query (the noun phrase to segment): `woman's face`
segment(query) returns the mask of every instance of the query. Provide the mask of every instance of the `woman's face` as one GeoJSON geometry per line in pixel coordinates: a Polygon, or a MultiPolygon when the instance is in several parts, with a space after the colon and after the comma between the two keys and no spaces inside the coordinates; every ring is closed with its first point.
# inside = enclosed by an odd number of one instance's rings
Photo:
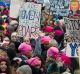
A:
{"type": "Polygon", "coordinates": [[[3,60],[0,64],[0,68],[2,72],[5,72],[7,68],[6,62],[4,61],[3,60]]]}
{"type": "Polygon", "coordinates": [[[29,58],[31,58],[33,53],[33,50],[30,50],[27,54],[26,52],[26,56],[29,58]]]}
{"type": "Polygon", "coordinates": [[[12,41],[16,41],[17,37],[18,36],[12,36],[11,39],[12,41]]]}

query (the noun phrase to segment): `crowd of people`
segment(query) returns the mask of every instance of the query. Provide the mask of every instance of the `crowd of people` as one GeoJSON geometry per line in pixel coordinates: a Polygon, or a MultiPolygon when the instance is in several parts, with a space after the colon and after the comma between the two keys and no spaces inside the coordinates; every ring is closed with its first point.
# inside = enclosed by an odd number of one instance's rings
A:
{"type": "Polygon", "coordinates": [[[66,48],[68,37],[66,35],[66,30],[64,25],[64,21],[62,16],[57,17],[58,20],[54,20],[53,21],[54,17],[50,16],[47,12],[43,11],[41,25],[41,31],[38,33],[40,34],[39,37],[34,39],[35,38],[27,37],[22,37],[18,36],[17,32],[18,26],[19,25],[18,21],[14,19],[14,20],[8,15],[9,13],[9,8],[7,7],[1,7],[0,10],[0,74],[80,74],[79,66],[78,61],[73,58],[72,59],[67,56],[66,55],[66,48]]]}

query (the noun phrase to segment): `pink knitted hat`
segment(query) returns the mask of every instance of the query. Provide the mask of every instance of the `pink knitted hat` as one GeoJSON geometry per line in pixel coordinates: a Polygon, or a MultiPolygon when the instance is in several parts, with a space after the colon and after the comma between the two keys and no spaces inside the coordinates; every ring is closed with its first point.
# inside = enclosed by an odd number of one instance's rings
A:
{"type": "Polygon", "coordinates": [[[65,63],[63,64],[70,65],[70,61],[69,57],[64,54],[61,54],[61,60],[65,63]]]}
{"type": "Polygon", "coordinates": [[[32,50],[31,46],[27,44],[24,42],[25,43],[21,43],[19,47],[18,48],[18,49],[21,53],[25,55],[26,54],[30,51],[32,50]]]}
{"type": "Polygon", "coordinates": [[[54,33],[55,36],[59,36],[60,35],[64,33],[60,30],[55,30],[54,33]]]}
{"type": "Polygon", "coordinates": [[[28,59],[26,62],[32,66],[34,66],[34,67],[39,65],[40,66],[41,66],[41,62],[38,58],[34,57],[35,58],[28,59]]]}
{"type": "Polygon", "coordinates": [[[53,27],[49,26],[47,26],[44,28],[44,32],[53,32],[53,27]]]}
{"type": "Polygon", "coordinates": [[[51,57],[55,59],[56,59],[59,52],[59,50],[55,47],[50,47],[47,52],[47,56],[51,57]]]}
{"type": "Polygon", "coordinates": [[[41,39],[41,43],[43,44],[52,40],[52,38],[48,36],[42,36],[41,39]]]}

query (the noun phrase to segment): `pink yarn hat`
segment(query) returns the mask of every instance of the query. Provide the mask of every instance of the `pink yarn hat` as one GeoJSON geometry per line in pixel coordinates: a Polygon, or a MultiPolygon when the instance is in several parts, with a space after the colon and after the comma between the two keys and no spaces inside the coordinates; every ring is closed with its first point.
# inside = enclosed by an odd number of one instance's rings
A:
{"type": "Polygon", "coordinates": [[[52,38],[48,36],[42,36],[41,39],[41,43],[43,44],[52,40],[52,38]]]}
{"type": "Polygon", "coordinates": [[[53,32],[53,27],[49,26],[47,26],[44,28],[44,32],[53,32]]]}
{"type": "Polygon", "coordinates": [[[64,33],[60,30],[55,30],[54,33],[55,36],[59,36],[60,35],[64,33]]]}
{"type": "Polygon", "coordinates": [[[41,66],[41,62],[38,58],[34,57],[35,58],[28,59],[26,62],[32,66],[34,66],[34,67],[39,65],[40,66],[41,66]]]}
{"type": "Polygon", "coordinates": [[[50,47],[47,52],[47,56],[51,57],[55,59],[56,59],[59,52],[59,50],[55,47],[50,47]]]}
{"type": "Polygon", "coordinates": [[[70,65],[70,61],[69,57],[64,54],[61,54],[61,60],[65,63],[63,64],[70,65]]]}
{"type": "Polygon", "coordinates": [[[25,43],[21,43],[19,47],[18,48],[18,49],[21,53],[25,55],[26,54],[33,49],[32,48],[32,47],[24,42],[25,43]]]}

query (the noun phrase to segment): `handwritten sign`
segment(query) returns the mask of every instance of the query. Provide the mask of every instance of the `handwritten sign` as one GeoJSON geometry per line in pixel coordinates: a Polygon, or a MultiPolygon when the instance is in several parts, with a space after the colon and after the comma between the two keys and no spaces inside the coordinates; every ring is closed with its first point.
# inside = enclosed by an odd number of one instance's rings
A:
{"type": "Polygon", "coordinates": [[[20,9],[19,18],[19,23],[18,34],[22,36],[36,37],[38,37],[37,31],[39,31],[40,25],[41,9],[41,4],[30,3],[28,2],[23,5],[22,6],[20,9]]]}
{"type": "Polygon", "coordinates": [[[63,16],[67,16],[69,12],[69,4],[70,0],[49,0],[50,4],[50,15],[57,14],[63,16]]]}
{"type": "Polygon", "coordinates": [[[66,18],[64,20],[66,28],[66,33],[69,37],[69,42],[73,42],[80,43],[80,20],[78,19],[66,18]]]}

